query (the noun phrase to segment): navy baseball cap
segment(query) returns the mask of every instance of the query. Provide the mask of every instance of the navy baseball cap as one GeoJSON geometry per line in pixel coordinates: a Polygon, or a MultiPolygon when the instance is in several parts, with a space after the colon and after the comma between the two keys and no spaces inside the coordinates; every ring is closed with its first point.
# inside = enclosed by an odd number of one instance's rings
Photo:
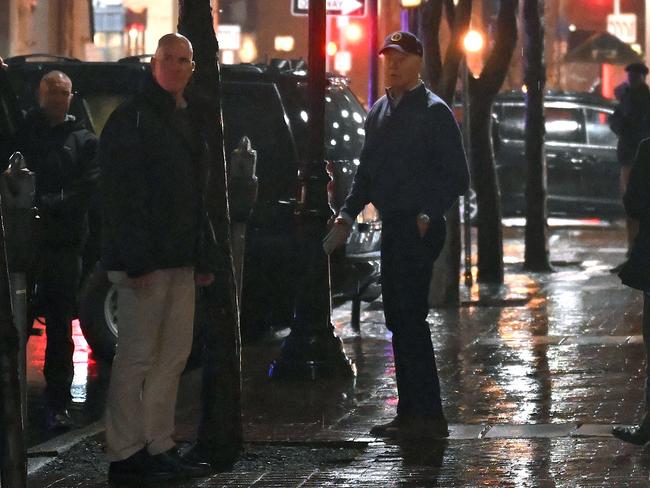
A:
{"type": "Polygon", "coordinates": [[[414,34],[407,32],[399,31],[391,34],[386,37],[383,46],[379,52],[379,54],[383,54],[387,49],[395,49],[403,53],[416,55],[422,57],[423,55],[423,47],[421,42],[414,34]]]}
{"type": "Polygon", "coordinates": [[[638,63],[633,63],[626,66],[625,71],[627,72],[631,72],[638,73],[642,75],[647,75],[649,71],[647,66],[643,63],[637,62],[638,63]]]}

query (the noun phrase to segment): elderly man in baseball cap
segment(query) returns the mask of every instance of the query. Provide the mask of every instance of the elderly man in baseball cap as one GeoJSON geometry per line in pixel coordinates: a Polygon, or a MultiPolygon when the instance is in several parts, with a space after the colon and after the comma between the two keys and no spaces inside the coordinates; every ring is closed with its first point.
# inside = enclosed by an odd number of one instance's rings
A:
{"type": "Polygon", "coordinates": [[[434,261],[442,249],[445,238],[445,213],[468,187],[469,179],[468,168],[459,130],[451,110],[440,98],[426,88],[420,77],[423,49],[419,39],[409,32],[394,32],[387,37],[379,53],[383,57],[386,94],[371,108],[366,121],[366,138],[351,191],[334,225],[328,249],[344,244],[356,216],[370,202],[378,209],[382,217],[381,271],[384,309],[387,328],[391,331],[398,395],[397,416],[390,422],[372,427],[371,435],[413,440],[448,437],[449,431],[442,407],[438,375],[428,321],[428,291],[434,261]]]}

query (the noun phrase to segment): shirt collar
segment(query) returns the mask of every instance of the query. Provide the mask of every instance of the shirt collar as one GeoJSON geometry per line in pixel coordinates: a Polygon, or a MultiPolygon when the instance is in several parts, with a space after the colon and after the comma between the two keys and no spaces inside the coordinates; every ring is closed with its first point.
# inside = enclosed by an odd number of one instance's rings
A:
{"type": "Polygon", "coordinates": [[[393,96],[389,88],[385,90],[387,98],[392,108],[395,109],[404,97],[407,94],[415,91],[420,88],[424,84],[421,79],[415,86],[400,96],[397,97],[393,96]]]}

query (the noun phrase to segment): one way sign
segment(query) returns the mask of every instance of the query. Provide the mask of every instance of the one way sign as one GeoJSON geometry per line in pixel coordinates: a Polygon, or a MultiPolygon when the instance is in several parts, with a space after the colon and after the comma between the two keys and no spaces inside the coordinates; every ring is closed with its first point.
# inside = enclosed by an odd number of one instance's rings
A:
{"type": "MultiPolygon", "coordinates": [[[[326,0],[326,9],[327,15],[340,16],[346,16],[363,17],[366,13],[366,0],[326,0]]],[[[291,0],[291,13],[296,16],[301,16],[308,15],[309,4],[309,0],[291,0]]]]}

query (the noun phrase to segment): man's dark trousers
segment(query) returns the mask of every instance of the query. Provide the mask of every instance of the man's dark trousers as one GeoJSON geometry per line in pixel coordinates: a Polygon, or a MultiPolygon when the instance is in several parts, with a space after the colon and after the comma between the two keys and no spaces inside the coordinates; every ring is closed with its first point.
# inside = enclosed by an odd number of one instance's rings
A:
{"type": "Polygon", "coordinates": [[[439,381],[429,326],[426,320],[429,311],[428,294],[433,265],[443,246],[445,238],[445,224],[443,219],[432,220],[425,235],[420,237],[415,215],[395,218],[383,217],[382,222],[382,237],[381,254],[382,294],[387,327],[392,333],[397,386],[399,399],[397,413],[399,417],[429,417],[442,415],[439,381]]]}
{"type": "Polygon", "coordinates": [[[71,394],[70,390],[73,379],[74,369],[73,362],[74,346],[71,323],[74,314],[77,291],[80,279],[81,265],[80,251],[75,248],[53,248],[45,246],[40,249],[41,267],[38,279],[39,294],[46,323],[47,342],[44,369],[44,374],[46,381],[46,398],[48,407],[56,410],[67,407],[71,399],[71,394]]]}

